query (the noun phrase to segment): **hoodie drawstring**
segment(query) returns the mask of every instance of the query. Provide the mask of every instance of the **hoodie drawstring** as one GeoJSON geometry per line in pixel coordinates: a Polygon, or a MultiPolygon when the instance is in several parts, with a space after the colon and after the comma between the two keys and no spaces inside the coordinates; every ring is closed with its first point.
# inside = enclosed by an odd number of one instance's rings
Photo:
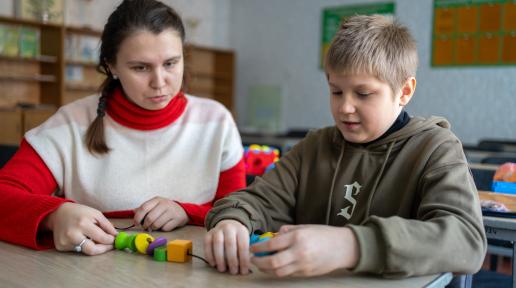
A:
{"type": "Polygon", "coordinates": [[[382,175],[387,163],[392,150],[396,142],[397,141],[393,141],[389,146],[383,163],[382,164],[381,168],[376,178],[372,189],[370,194],[368,198],[364,219],[361,224],[364,224],[366,220],[367,221],[370,211],[372,203],[373,198],[382,175]]]}
{"type": "Polygon", "coordinates": [[[326,225],[329,225],[330,213],[332,203],[333,193],[334,188],[336,180],[344,153],[345,143],[346,142],[344,142],[341,149],[340,155],[338,159],[336,168],[333,177],[328,201],[328,205],[326,211],[327,211],[326,216],[326,222],[325,220],[326,225]]]}

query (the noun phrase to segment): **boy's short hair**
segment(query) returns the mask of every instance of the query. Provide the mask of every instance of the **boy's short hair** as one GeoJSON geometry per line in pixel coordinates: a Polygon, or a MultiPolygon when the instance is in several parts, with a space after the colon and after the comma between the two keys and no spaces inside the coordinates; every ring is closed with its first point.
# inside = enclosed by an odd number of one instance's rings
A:
{"type": "Polygon", "coordinates": [[[418,60],[416,44],[408,29],[389,16],[377,15],[357,15],[349,18],[343,23],[333,39],[325,59],[325,69],[352,74],[368,74],[388,83],[393,91],[398,90],[409,77],[415,77],[417,68],[418,60]]]}

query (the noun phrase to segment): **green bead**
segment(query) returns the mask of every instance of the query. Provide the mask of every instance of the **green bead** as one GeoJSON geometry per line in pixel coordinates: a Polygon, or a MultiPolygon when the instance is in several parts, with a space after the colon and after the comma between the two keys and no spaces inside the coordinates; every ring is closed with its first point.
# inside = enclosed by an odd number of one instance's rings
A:
{"type": "Polygon", "coordinates": [[[162,262],[166,262],[167,260],[167,251],[166,247],[161,246],[163,247],[158,247],[154,249],[153,259],[156,261],[162,262]]]}
{"type": "Polygon", "coordinates": [[[119,232],[117,236],[115,238],[115,248],[118,250],[123,250],[128,247],[128,245],[129,235],[125,232],[119,232]]]}
{"type": "Polygon", "coordinates": [[[137,235],[138,234],[133,234],[129,236],[128,243],[127,247],[133,252],[136,252],[137,250],[135,244],[135,239],[137,235]]]}

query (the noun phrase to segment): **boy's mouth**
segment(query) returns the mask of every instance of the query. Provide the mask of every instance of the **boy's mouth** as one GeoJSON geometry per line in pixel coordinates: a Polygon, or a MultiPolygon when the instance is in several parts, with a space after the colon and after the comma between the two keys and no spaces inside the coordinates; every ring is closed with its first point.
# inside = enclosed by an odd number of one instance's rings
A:
{"type": "Polygon", "coordinates": [[[360,123],[361,122],[349,121],[342,121],[343,125],[344,124],[346,128],[351,130],[356,129],[359,127],[360,123]]]}

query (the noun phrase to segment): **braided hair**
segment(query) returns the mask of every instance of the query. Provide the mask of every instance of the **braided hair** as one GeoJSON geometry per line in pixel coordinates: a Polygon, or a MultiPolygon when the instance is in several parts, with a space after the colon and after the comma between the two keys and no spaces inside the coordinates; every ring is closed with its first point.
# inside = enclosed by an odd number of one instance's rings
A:
{"type": "Polygon", "coordinates": [[[97,116],[88,128],[85,138],[85,143],[92,154],[107,154],[110,150],[106,143],[105,138],[103,119],[105,115],[107,106],[107,102],[115,90],[121,86],[120,81],[110,72],[109,65],[116,65],[116,56],[119,50],[121,43],[128,37],[141,30],[146,30],[158,34],[167,29],[172,29],[178,32],[183,44],[185,37],[185,31],[183,23],[177,12],[170,7],[156,0],[124,0],[109,17],[102,33],[99,60],[97,71],[107,76],[100,86],[100,96],[97,111],[97,116]]]}

